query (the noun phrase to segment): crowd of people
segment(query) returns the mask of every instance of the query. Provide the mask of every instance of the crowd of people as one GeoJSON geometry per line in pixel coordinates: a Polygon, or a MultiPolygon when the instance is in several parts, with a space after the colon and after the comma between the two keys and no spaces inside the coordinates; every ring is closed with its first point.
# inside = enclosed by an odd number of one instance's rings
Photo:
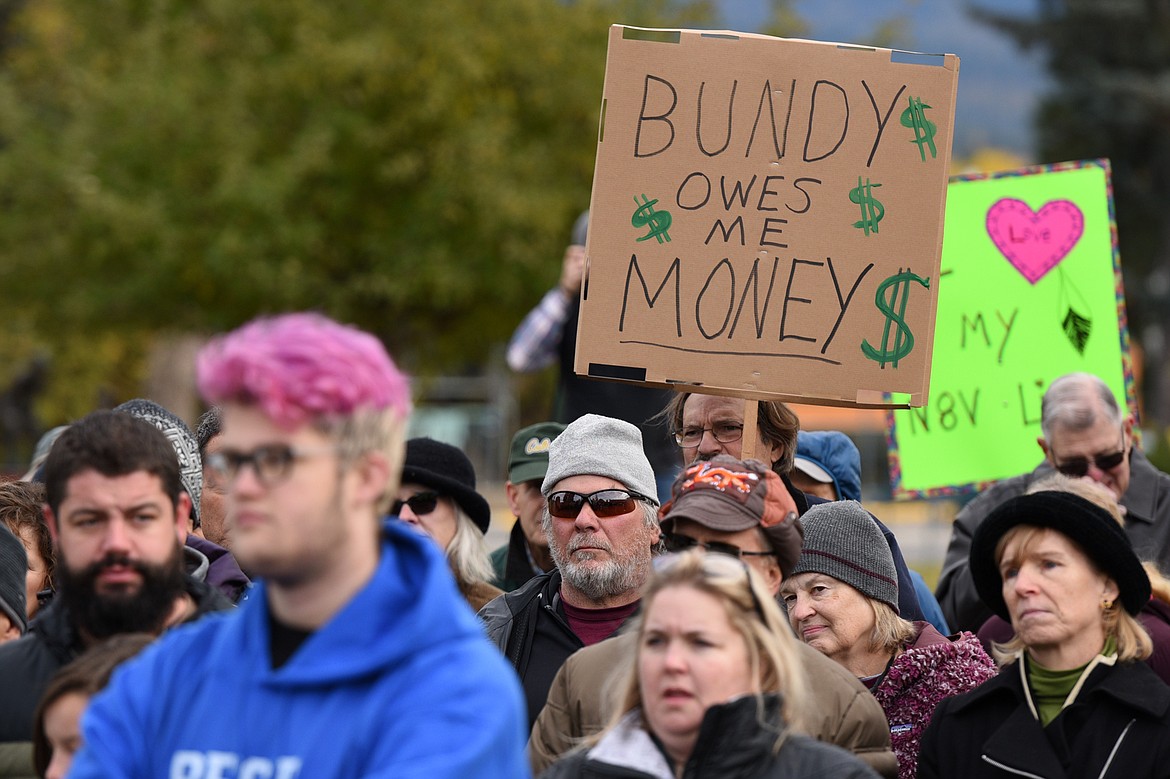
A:
{"type": "Polygon", "coordinates": [[[797,415],[779,401],[758,403],[753,446],[744,446],[744,401],[689,392],[675,392],[639,424],[609,414],[584,412],[516,430],[509,447],[505,494],[515,522],[505,544],[492,551],[485,540],[494,517],[468,455],[448,442],[407,436],[412,404],[407,380],[376,337],[315,314],[288,314],[254,321],[211,341],[197,357],[198,388],[209,409],[193,430],[172,412],[144,398],[91,414],[48,434],[25,478],[0,487],[0,777],[171,777],[175,779],[306,779],[310,777],[829,777],[1170,776],[1170,584],[1159,571],[1170,559],[1170,479],[1144,457],[1110,389],[1096,376],[1074,373],[1054,380],[1044,396],[1037,470],[986,489],[959,513],[936,594],[906,563],[894,534],[863,505],[858,450],[843,433],[801,431],[797,415]],[[677,460],[667,479],[643,431],[667,429],[677,460]]]}

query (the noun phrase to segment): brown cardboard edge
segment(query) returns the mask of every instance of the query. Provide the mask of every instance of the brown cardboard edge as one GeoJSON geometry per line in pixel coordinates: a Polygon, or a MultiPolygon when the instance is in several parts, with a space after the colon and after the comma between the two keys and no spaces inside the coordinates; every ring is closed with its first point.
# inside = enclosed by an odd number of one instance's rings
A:
{"type": "Polygon", "coordinates": [[[680,379],[648,380],[633,380],[617,377],[619,373],[643,375],[647,369],[633,366],[602,365],[593,363],[588,366],[589,370],[598,369],[597,373],[577,373],[578,378],[626,384],[632,386],[657,388],[683,392],[689,392],[748,400],[769,401],[848,408],[890,410],[924,406],[926,402],[926,393],[898,393],[904,397],[908,397],[908,402],[895,402],[887,392],[875,390],[859,390],[855,398],[829,398],[817,395],[803,395],[788,393],[774,393],[754,389],[727,387],[680,379]]]}

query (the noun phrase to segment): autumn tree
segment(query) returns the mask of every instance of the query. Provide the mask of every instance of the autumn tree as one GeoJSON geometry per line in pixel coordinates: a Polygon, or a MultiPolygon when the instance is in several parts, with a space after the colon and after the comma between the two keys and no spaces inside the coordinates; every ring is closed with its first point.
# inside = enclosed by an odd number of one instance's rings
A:
{"type": "Polygon", "coordinates": [[[218,330],[265,311],[313,307],[374,330],[409,361],[423,367],[479,362],[552,278],[568,224],[588,202],[609,23],[662,23],[695,9],[694,4],[528,0],[322,3],[308,0],[106,0],[96,3],[31,0],[14,20],[0,78],[0,267],[6,309],[29,315],[38,329],[57,338],[78,338],[107,329],[218,330]]]}

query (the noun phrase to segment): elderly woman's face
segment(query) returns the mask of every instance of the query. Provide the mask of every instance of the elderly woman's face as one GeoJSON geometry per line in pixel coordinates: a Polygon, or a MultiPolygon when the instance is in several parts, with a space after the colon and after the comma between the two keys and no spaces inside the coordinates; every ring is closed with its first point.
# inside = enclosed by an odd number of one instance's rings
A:
{"type": "Polygon", "coordinates": [[[733,627],[721,602],[711,595],[688,586],[674,586],[663,589],[656,595],[646,611],[638,658],[639,682],[644,714],[651,729],[674,756],[688,754],[698,734],[700,723],[708,707],[757,690],[750,671],[749,655],[745,638],[733,627]]]}
{"type": "Polygon", "coordinates": [[[1119,593],[1116,584],[1097,569],[1079,547],[1061,533],[1043,528],[1036,533],[1020,532],[1010,538],[1004,546],[999,563],[1003,584],[1003,595],[1009,611],[1013,628],[1036,660],[1051,669],[1074,668],[1087,662],[1101,650],[1105,636],[1101,604],[1104,599],[1116,602],[1119,593]]]}
{"type": "MultiPolygon", "coordinates": [[[[450,497],[439,495],[433,502],[433,508],[425,512],[421,507],[416,513],[407,502],[416,495],[425,497],[435,493],[432,488],[417,484],[408,483],[401,486],[398,492],[398,500],[405,502],[398,515],[400,519],[421,529],[437,543],[440,549],[445,550],[453,539],[457,529],[457,520],[454,501],[450,497]]],[[[421,502],[429,509],[433,501],[425,500],[421,502]]]]}
{"type": "Polygon", "coordinates": [[[857,656],[870,654],[869,642],[876,620],[873,608],[866,597],[852,586],[825,574],[809,572],[788,577],[781,585],[781,594],[791,623],[799,638],[822,653],[860,675],[861,671],[855,669],[857,656]]]}

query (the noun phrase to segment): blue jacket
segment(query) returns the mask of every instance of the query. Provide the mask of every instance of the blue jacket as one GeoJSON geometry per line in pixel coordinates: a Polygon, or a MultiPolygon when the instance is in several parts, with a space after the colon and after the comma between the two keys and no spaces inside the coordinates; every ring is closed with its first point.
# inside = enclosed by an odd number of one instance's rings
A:
{"type": "Polygon", "coordinates": [[[279,670],[270,668],[267,586],[259,582],[238,612],[175,630],[117,672],[107,690],[94,699],[82,722],[84,746],[74,762],[70,777],[167,777],[189,779],[313,779],[369,777],[527,778],[525,712],[515,672],[484,636],[483,630],[457,591],[445,560],[432,540],[392,522],[386,526],[379,565],[371,581],[327,623],[308,638],[279,670]]]}

